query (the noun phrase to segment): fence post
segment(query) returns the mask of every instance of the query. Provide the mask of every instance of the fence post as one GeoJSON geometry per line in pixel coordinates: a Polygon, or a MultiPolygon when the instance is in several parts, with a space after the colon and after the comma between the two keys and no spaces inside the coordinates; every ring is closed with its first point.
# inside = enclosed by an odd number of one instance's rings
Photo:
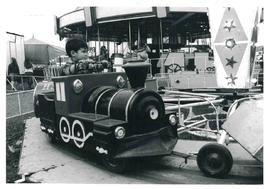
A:
{"type": "Polygon", "coordinates": [[[18,99],[19,111],[19,115],[21,115],[22,114],[21,109],[21,103],[19,94],[21,93],[16,94],[18,95],[18,99]]]}

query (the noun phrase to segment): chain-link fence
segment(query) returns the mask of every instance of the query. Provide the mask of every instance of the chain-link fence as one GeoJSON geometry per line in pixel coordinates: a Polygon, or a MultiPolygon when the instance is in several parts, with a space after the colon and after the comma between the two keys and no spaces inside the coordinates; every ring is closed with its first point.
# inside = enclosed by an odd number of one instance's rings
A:
{"type": "Polygon", "coordinates": [[[34,90],[28,90],[26,91],[20,91],[6,94],[6,119],[12,118],[14,117],[21,116],[26,114],[33,113],[33,94],[34,90]]]}
{"type": "Polygon", "coordinates": [[[37,76],[21,75],[16,75],[14,80],[11,80],[9,76],[7,76],[6,83],[6,119],[8,119],[28,114],[33,113],[33,97],[34,89],[38,82],[44,80],[44,77],[37,76]]]}

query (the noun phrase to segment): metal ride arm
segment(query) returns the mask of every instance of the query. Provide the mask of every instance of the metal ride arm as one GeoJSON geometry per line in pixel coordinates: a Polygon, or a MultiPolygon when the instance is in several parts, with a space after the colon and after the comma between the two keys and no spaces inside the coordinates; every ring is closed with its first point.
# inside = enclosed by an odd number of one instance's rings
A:
{"type": "MultiPolygon", "coordinates": [[[[175,105],[167,107],[166,110],[178,110],[179,120],[179,122],[182,127],[181,126],[178,130],[178,135],[184,132],[191,130],[191,129],[202,130],[209,132],[211,132],[210,130],[198,128],[205,124],[208,120],[203,116],[203,120],[198,121],[194,123],[188,124],[190,125],[184,125],[183,122],[182,124],[180,119],[181,111],[180,113],[181,108],[193,107],[197,106],[206,105],[210,104],[215,110],[216,116],[216,120],[217,132],[215,131],[214,133],[218,133],[220,128],[219,129],[219,124],[218,111],[215,105],[214,104],[223,102],[225,100],[223,99],[215,99],[219,96],[215,95],[213,95],[201,93],[202,94],[195,93],[183,92],[177,91],[163,90],[161,91],[173,94],[177,94],[186,95],[195,96],[199,99],[206,100],[203,102],[199,102],[186,104],[184,105],[180,105],[180,97],[174,99],[177,100],[178,100],[178,105],[175,105]]],[[[170,101],[172,100],[171,98],[170,101]]]]}
{"type": "Polygon", "coordinates": [[[203,120],[198,121],[194,123],[192,123],[188,125],[181,127],[177,129],[178,136],[183,133],[190,130],[195,128],[200,127],[206,124],[208,120],[204,118],[203,120]]]}
{"type": "MultiPolygon", "coordinates": [[[[206,94],[197,94],[189,93],[190,96],[195,96],[201,98],[206,101],[202,102],[192,103],[184,105],[180,105],[180,95],[178,98],[178,105],[166,108],[172,110],[178,110],[178,114],[180,115],[180,107],[191,107],[210,104],[215,110],[216,116],[216,122],[217,130],[213,132],[220,135],[217,139],[217,143],[208,143],[203,146],[196,155],[196,159],[198,167],[202,172],[208,176],[219,178],[222,178],[227,176],[231,169],[233,164],[233,159],[231,154],[229,150],[223,145],[226,141],[228,135],[226,131],[219,129],[219,123],[218,110],[214,104],[219,103],[224,101],[224,99],[218,99],[214,96],[206,94]]],[[[198,128],[204,124],[208,121],[202,114],[203,119],[192,123],[191,124],[182,126],[183,127],[178,128],[178,135],[186,131],[193,129],[209,132],[207,129],[198,128]]],[[[191,154],[176,153],[171,154],[181,157],[185,158],[185,162],[187,162],[187,158],[195,157],[191,154]]],[[[174,93],[187,95],[187,93],[183,92],[172,92],[174,93]]],[[[166,91],[169,92],[171,91],[166,91]]]]}

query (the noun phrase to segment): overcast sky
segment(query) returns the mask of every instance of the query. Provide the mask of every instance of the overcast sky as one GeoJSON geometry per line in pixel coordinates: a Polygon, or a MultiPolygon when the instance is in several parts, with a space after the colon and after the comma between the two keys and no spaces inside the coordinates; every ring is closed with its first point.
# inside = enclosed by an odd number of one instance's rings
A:
{"type": "Polygon", "coordinates": [[[75,9],[75,6],[69,6],[65,5],[64,7],[59,7],[58,9],[52,8],[43,7],[38,8],[29,6],[29,7],[22,10],[17,11],[16,13],[12,14],[8,17],[8,22],[6,22],[6,28],[5,28],[7,32],[16,33],[24,36],[25,41],[29,39],[34,35],[35,38],[50,44],[58,46],[64,47],[64,40],[62,41],[59,40],[59,36],[54,34],[54,16],[60,16],[75,9]]]}

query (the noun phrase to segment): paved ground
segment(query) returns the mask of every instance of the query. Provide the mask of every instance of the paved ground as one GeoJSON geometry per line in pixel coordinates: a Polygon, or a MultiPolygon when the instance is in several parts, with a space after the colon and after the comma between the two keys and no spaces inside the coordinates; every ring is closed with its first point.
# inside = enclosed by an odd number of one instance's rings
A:
{"type": "MultiPolygon", "coordinates": [[[[228,148],[232,153],[234,160],[234,164],[229,176],[224,179],[215,179],[204,176],[197,167],[195,160],[188,160],[186,165],[183,158],[176,157],[172,156],[146,160],[134,163],[133,170],[123,175],[112,173],[106,170],[99,161],[93,154],[86,154],[81,151],[67,145],[53,145],[49,143],[44,133],[40,131],[38,118],[27,119],[25,134],[21,156],[19,170],[19,174],[28,174],[27,179],[32,182],[49,183],[82,183],[109,184],[113,183],[124,184],[144,184],[148,183],[157,184],[263,184],[263,170],[262,166],[258,166],[258,162],[253,159],[250,155],[237,144],[229,144],[228,148]]],[[[183,152],[197,152],[206,142],[179,140],[174,151],[183,152]]]]}

